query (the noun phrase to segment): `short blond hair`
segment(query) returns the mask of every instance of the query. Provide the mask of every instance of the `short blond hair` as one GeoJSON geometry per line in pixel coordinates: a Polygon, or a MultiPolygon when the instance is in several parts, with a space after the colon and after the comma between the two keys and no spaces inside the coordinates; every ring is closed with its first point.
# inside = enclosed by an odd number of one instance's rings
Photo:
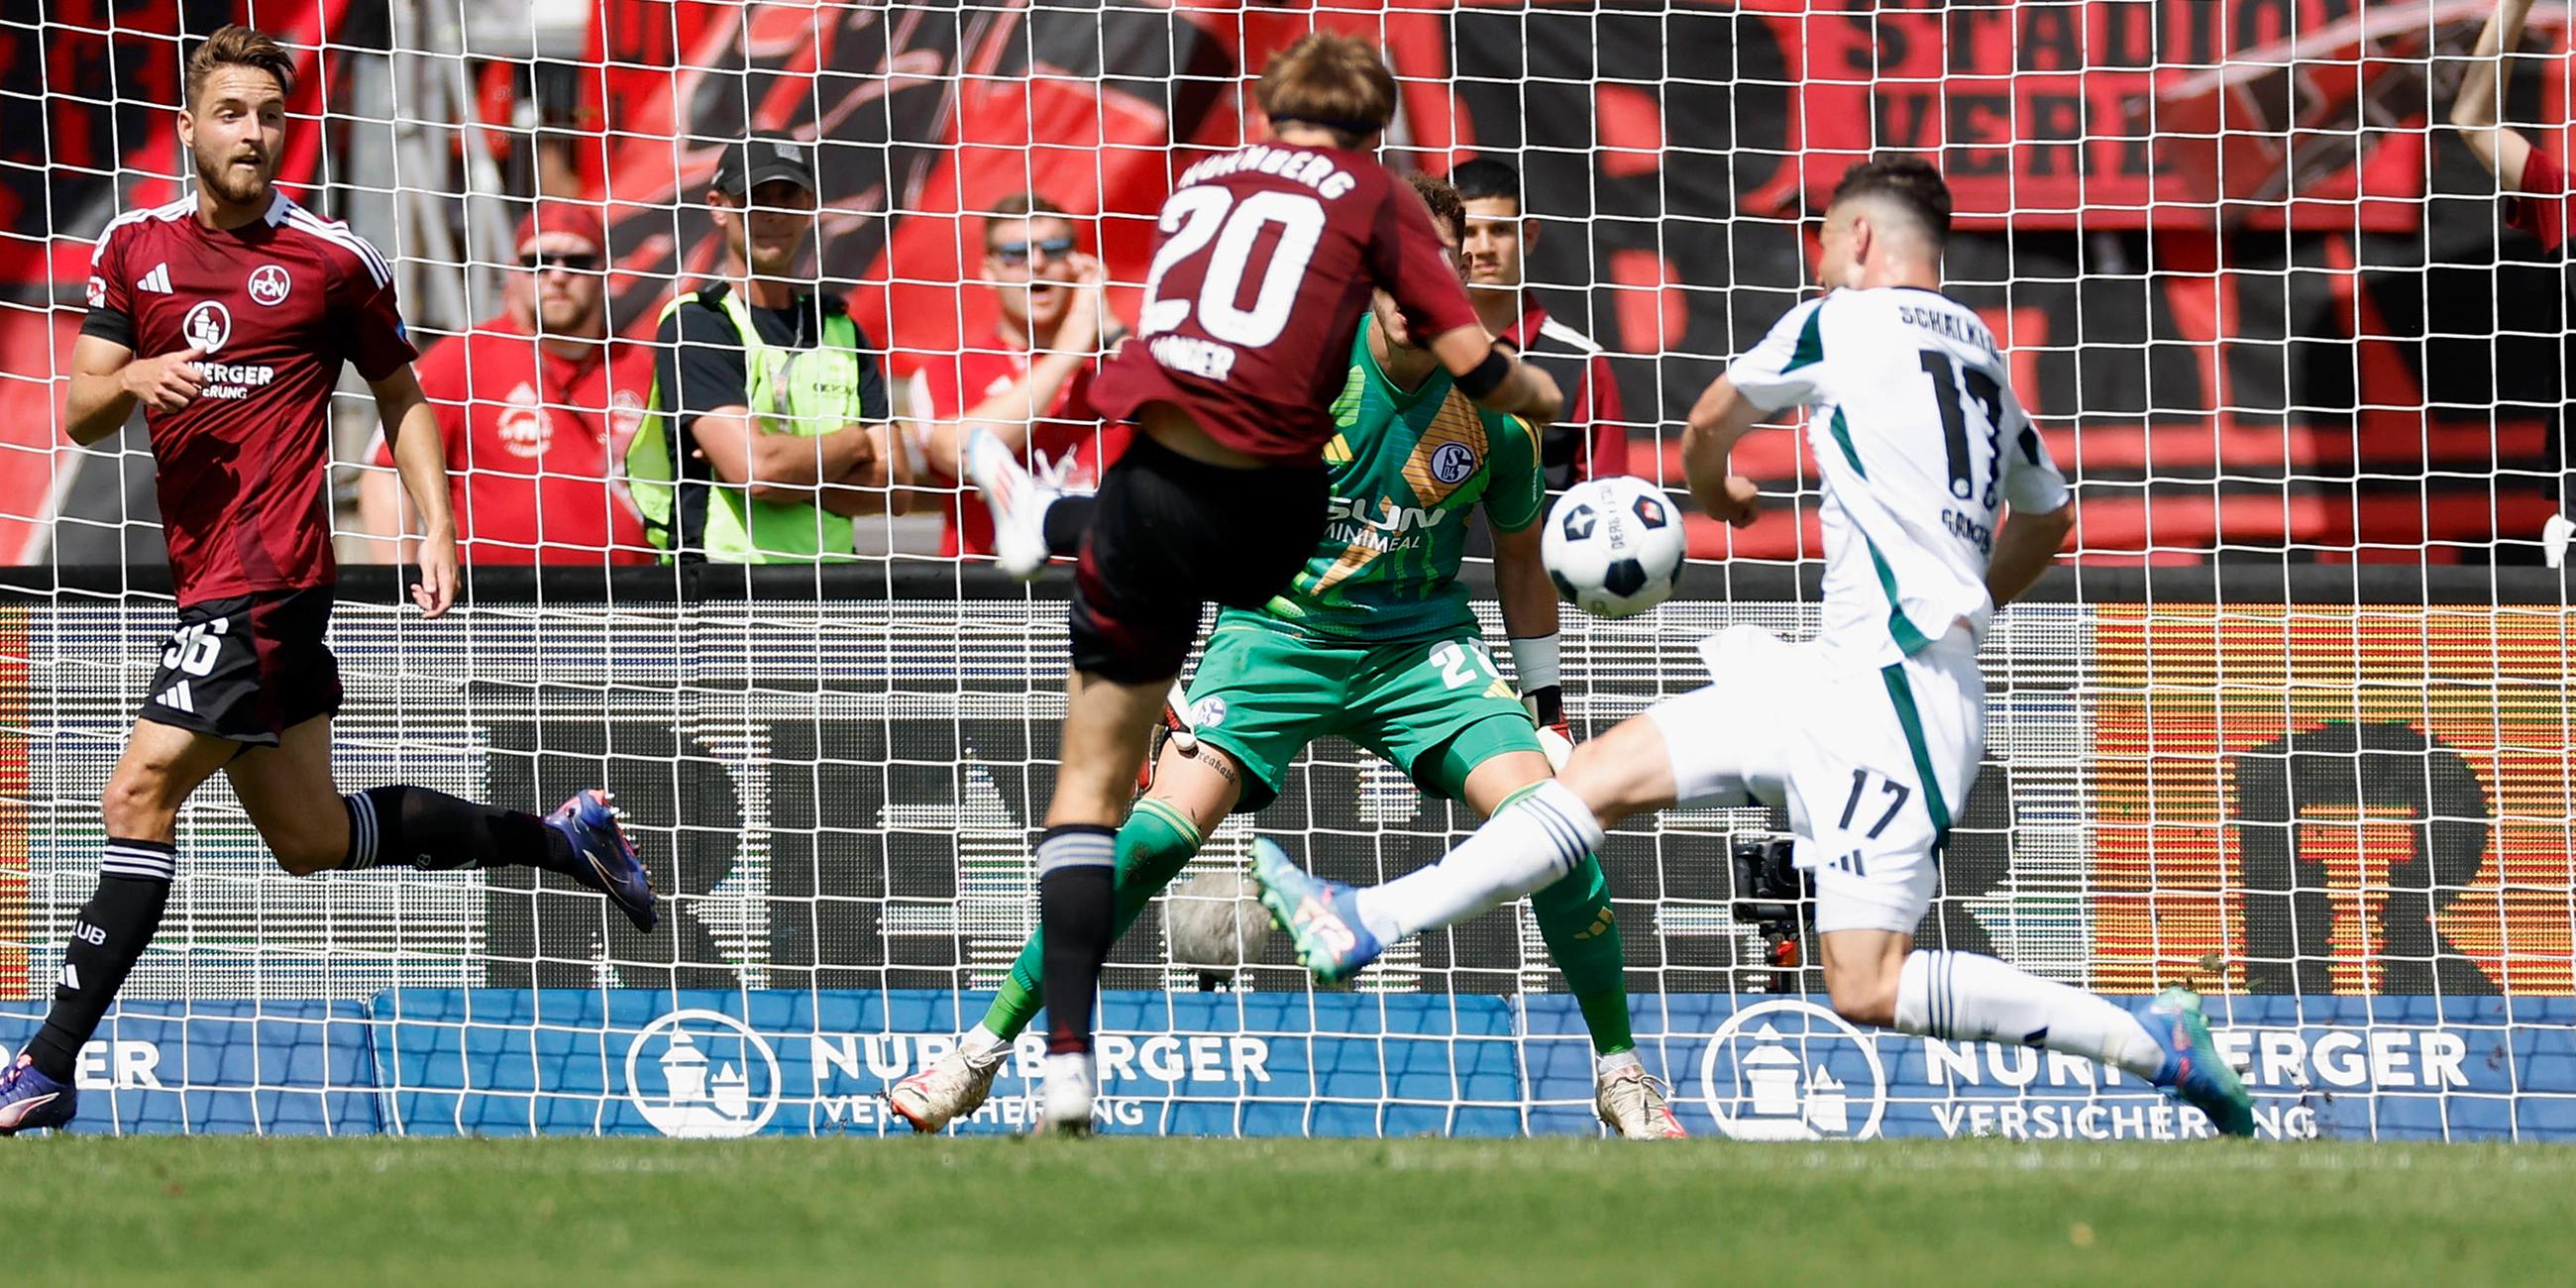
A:
{"type": "Polygon", "coordinates": [[[1258,85],[1255,100],[1272,122],[1293,121],[1329,128],[1358,139],[1384,129],[1394,116],[1396,81],[1375,47],[1357,39],[1318,31],[1300,39],[1271,58],[1258,85]]]}
{"type": "Polygon", "coordinates": [[[185,108],[193,112],[205,84],[218,68],[229,66],[246,67],[268,72],[277,81],[281,94],[291,94],[293,87],[293,58],[286,48],[273,38],[253,28],[236,24],[222,27],[199,45],[187,62],[184,79],[185,108]]]}

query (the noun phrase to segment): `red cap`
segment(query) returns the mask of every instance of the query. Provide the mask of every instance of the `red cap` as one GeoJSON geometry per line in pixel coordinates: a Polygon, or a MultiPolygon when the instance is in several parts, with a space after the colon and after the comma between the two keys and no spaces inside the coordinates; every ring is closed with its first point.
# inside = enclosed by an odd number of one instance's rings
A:
{"type": "Polygon", "coordinates": [[[520,223],[514,242],[515,254],[526,255],[539,235],[547,233],[567,234],[587,242],[592,253],[605,253],[608,244],[602,220],[595,208],[587,204],[556,200],[542,202],[520,223]]]}

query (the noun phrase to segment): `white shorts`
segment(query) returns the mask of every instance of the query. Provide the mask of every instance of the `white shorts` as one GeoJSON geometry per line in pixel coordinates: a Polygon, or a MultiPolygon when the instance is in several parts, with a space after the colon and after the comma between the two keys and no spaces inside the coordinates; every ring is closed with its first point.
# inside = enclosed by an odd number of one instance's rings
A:
{"type": "Polygon", "coordinates": [[[1984,743],[1984,684],[1970,639],[1960,631],[1898,665],[1877,670],[1833,659],[1813,645],[1793,646],[1757,626],[1737,625],[1700,645],[1714,682],[1647,710],[1664,740],[1680,803],[1709,807],[1759,803],[1787,809],[1795,836],[1796,863],[1816,873],[1818,933],[1860,929],[1914,933],[1938,888],[1939,845],[1977,776],[1984,743]]]}

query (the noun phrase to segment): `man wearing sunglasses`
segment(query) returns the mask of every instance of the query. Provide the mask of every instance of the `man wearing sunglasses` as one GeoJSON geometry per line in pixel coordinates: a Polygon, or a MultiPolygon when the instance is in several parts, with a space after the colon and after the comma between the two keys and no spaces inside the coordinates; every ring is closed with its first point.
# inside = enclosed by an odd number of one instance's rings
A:
{"type": "MultiPolygon", "coordinates": [[[[506,272],[503,312],[432,348],[418,365],[419,380],[441,424],[460,550],[467,563],[639,563],[653,558],[640,518],[611,465],[636,429],[653,381],[651,350],[609,336],[605,299],[606,237],[600,216],[590,206],[549,200],[523,220],[514,241],[516,264],[506,272]]],[[[360,486],[361,524],[374,537],[391,538],[410,528],[393,472],[391,448],[379,436],[360,486]]],[[[376,555],[389,561],[396,553],[388,540],[376,555]]]]}
{"type": "MultiPolygon", "coordinates": [[[[1073,492],[1090,491],[1129,441],[1129,426],[1103,423],[1089,411],[1088,390],[1097,352],[1110,348],[1125,332],[1103,297],[1104,270],[1096,258],[1079,250],[1075,226],[1060,206],[1035,192],[1000,198],[984,221],[982,279],[996,297],[998,315],[992,331],[953,354],[935,354],[914,376],[911,406],[928,420],[923,440],[926,483],[956,488],[963,425],[983,425],[1023,461],[1041,453],[1063,471],[1062,483],[1073,492]]],[[[962,490],[946,501],[942,555],[989,557],[994,549],[990,510],[962,490]]]]}

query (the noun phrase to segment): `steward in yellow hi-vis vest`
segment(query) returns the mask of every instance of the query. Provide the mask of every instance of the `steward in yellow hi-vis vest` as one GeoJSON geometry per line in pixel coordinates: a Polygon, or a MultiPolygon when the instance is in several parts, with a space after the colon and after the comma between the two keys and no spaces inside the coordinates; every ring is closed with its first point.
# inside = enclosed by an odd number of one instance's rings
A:
{"type": "Polygon", "coordinates": [[[627,478],[650,537],[670,560],[742,563],[824,561],[854,557],[852,515],[902,511],[908,471],[902,446],[892,445],[887,395],[867,341],[838,298],[799,287],[798,266],[817,236],[810,144],[762,139],[732,149],[720,166],[707,200],[725,245],[729,280],[680,296],[665,307],[656,330],[656,378],[648,413],[626,453],[627,478]]]}

